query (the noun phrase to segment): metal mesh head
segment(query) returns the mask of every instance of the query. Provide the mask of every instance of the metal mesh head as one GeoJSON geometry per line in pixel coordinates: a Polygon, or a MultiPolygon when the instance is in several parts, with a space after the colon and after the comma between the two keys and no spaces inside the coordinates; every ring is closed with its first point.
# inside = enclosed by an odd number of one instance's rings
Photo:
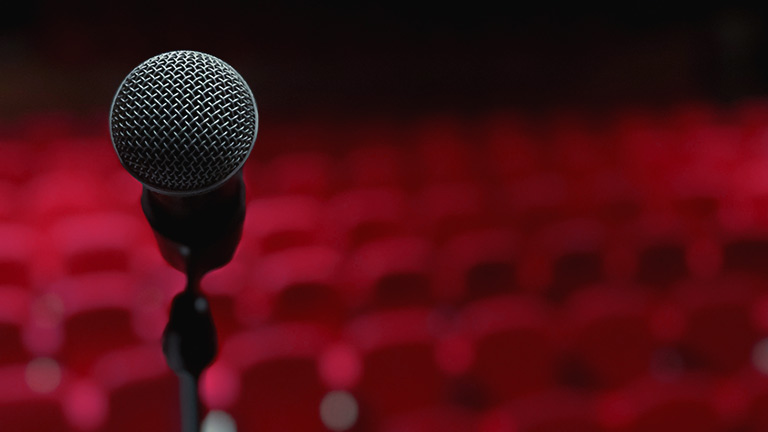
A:
{"type": "Polygon", "coordinates": [[[129,173],[150,189],[163,193],[184,195],[203,192],[222,184],[241,168],[253,147],[257,131],[258,117],[254,98],[247,84],[231,66],[211,55],[192,51],[173,51],[150,58],[130,72],[117,91],[111,108],[110,127],[113,144],[122,163],[129,173]]]}

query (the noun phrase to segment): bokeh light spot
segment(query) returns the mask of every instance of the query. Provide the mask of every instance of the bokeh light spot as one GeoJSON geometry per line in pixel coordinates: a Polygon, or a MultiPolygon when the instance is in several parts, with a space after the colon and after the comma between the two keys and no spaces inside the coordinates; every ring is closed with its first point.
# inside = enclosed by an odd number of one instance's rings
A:
{"type": "Polygon", "coordinates": [[[226,412],[218,410],[211,410],[203,421],[201,431],[204,432],[236,432],[237,430],[236,424],[233,418],[226,412]]]}
{"type": "Polygon", "coordinates": [[[59,385],[61,381],[61,370],[58,363],[54,360],[49,358],[38,358],[29,362],[25,370],[25,380],[30,389],[39,393],[49,393],[55,390],[59,385]]]}
{"type": "Polygon", "coordinates": [[[330,391],[322,400],[320,406],[320,415],[324,425],[330,429],[336,431],[343,431],[349,429],[357,422],[358,416],[358,405],[356,400],[353,395],[345,391],[330,391]]]}
{"type": "Polygon", "coordinates": [[[37,325],[41,327],[54,327],[60,325],[64,314],[64,305],[62,300],[58,295],[51,293],[42,295],[33,301],[30,307],[30,313],[32,321],[37,325]]]}
{"type": "Polygon", "coordinates": [[[758,371],[765,375],[768,375],[768,338],[760,341],[755,344],[752,351],[752,360],[754,368],[758,371]]]}

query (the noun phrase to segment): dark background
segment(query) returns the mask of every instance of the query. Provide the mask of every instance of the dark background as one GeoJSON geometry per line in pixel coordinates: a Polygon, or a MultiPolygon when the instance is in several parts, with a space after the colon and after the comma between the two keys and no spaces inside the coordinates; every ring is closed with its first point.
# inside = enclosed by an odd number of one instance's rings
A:
{"type": "Polygon", "coordinates": [[[728,102],[768,92],[768,39],[765,9],[698,5],[694,8],[675,8],[667,4],[605,9],[534,2],[521,6],[512,4],[387,2],[380,5],[300,1],[216,1],[64,2],[51,0],[22,2],[0,14],[0,115],[6,117],[38,111],[62,110],[91,112],[106,109],[118,84],[131,69],[150,56],[170,50],[191,49],[212,53],[236,67],[251,84],[262,114],[281,118],[308,117],[337,113],[355,115],[450,111],[469,113],[499,108],[548,109],[555,107],[604,108],[631,105],[665,105],[692,100],[728,102]]]}

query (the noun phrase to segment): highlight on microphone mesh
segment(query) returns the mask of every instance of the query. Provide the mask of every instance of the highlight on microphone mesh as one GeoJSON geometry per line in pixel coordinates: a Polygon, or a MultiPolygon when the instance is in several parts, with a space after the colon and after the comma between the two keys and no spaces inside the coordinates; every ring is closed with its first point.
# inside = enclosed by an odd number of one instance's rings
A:
{"type": "Polygon", "coordinates": [[[254,145],[258,126],[258,115],[254,97],[246,82],[230,65],[211,55],[193,51],[173,51],[150,58],[131,71],[119,87],[113,101],[110,116],[110,129],[113,144],[121,162],[128,172],[148,188],[162,193],[184,195],[200,193],[212,189],[226,181],[242,167],[254,145]]]}

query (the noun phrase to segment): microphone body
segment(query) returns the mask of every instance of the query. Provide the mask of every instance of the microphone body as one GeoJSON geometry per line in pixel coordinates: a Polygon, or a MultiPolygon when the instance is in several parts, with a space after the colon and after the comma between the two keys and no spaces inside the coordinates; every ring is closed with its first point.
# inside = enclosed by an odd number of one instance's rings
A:
{"type": "Polygon", "coordinates": [[[142,208],[146,218],[154,233],[161,255],[171,266],[187,275],[190,279],[199,280],[205,273],[225,265],[232,259],[241,238],[243,223],[245,215],[245,189],[241,170],[223,184],[211,191],[199,195],[185,196],[166,195],[144,188],[141,199],[142,208]]]}

